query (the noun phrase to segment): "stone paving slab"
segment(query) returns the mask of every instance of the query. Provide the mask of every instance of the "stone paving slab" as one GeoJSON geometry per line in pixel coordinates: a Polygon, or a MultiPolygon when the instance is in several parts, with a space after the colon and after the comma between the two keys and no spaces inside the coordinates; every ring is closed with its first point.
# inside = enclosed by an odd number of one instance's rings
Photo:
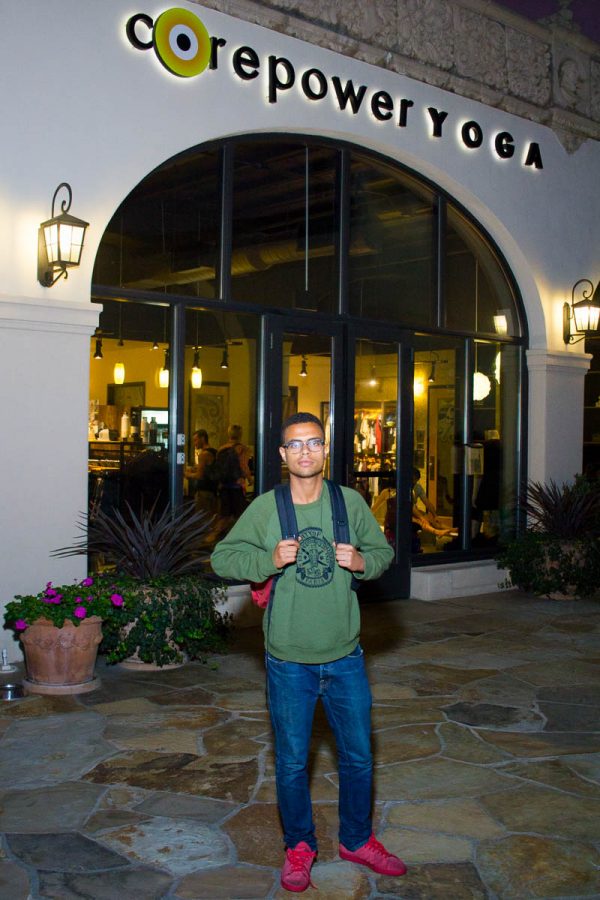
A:
{"type": "MultiPolygon", "coordinates": [[[[485,900],[600,897],[600,605],[552,602],[511,591],[430,603],[415,600],[363,605],[364,643],[374,699],[375,830],[390,848],[405,856],[410,870],[404,878],[390,879],[338,859],[337,770],[335,744],[322,710],[317,711],[309,765],[319,852],[312,876],[321,900],[485,900]]],[[[245,628],[227,653],[165,672],[133,672],[99,662],[102,686],[90,694],[55,698],[29,697],[0,707],[0,823],[6,856],[0,856],[0,898],[10,900],[206,900],[289,897],[278,885],[283,843],[275,795],[272,740],[265,702],[261,630],[245,628]]]]}
{"type": "Polygon", "coordinates": [[[103,738],[106,721],[91,711],[70,714],[48,717],[42,720],[37,718],[16,721],[3,737],[0,743],[0,788],[33,788],[78,779],[91,767],[115,754],[115,747],[103,738]],[[40,732],[40,722],[44,723],[40,732]]]}
{"type": "Polygon", "coordinates": [[[0,795],[0,831],[5,832],[31,833],[52,832],[71,832],[81,828],[96,808],[99,801],[106,792],[106,787],[79,782],[64,782],[56,785],[36,789],[7,791],[0,795]]]}
{"type": "Polygon", "coordinates": [[[74,874],[65,872],[55,873],[40,873],[40,895],[49,900],[100,900],[151,900],[161,900],[168,894],[173,879],[169,874],[141,867],[124,870],[81,874],[74,874]]]}

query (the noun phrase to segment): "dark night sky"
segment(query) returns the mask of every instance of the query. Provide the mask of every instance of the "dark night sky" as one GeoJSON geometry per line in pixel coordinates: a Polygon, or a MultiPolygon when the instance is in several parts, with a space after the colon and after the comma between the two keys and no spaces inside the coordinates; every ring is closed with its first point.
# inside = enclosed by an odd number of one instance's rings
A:
{"type": "MultiPolygon", "coordinates": [[[[600,0],[571,0],[570,7],[575,22],[579,27],[582,34],[600,43],[600,0]]],[[[534,21],[553,14],[560,10],[559,0],[495,0],[495,2],[534,21]]]]}

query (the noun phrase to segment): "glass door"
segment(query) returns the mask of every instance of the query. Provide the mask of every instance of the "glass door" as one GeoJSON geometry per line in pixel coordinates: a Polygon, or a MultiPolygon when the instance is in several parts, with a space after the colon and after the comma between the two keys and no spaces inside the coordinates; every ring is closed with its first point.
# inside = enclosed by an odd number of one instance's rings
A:
{"type": "Polygon", "coordinates": [[[347,391],[346,419],[347,484],[359,491],[369,506],[388,542],[395,549],[395,559],[389,570],[377,581],[367,582],[361,590],[361,598],[386,599],[409,596],[410,586],[410,442],[412,399],[405,386],[410,383],[412,353],[400,330],[390,341],[390,329],[376,328],[351,330],[348,347],[348,378],[345,384],[353,385],[353,391],[347,391]]]}
{"type": "Polygon", "coordinates": [[[290,317],[267,317],[262,379],[263,395],[261,405],[263,410],[265,458],[260,480],[262,491],[287,478],[285,469],[282,465],[278,449],[281,442],[281,424],[292,414],[299,411],[312,413],[322,421],[330,451],[326,462],[325,477],[342,481],[341,442],[337,436],[338,419],[341,415],[342,397],[336,397],[336,387],[344,383],[342,368],[342,334],[339,326],[290,317]]]}

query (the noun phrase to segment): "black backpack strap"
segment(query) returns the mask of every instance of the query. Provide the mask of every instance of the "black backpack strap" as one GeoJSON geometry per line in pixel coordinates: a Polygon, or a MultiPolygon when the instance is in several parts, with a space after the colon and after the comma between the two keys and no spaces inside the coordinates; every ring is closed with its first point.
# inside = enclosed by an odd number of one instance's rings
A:
{"type": "MultiPolygon", "coordinates": [[[[279,484],[274,487],[274,492],[282,536],[283,541],[284,540],[298,537],[298,527],[289,484],[279,484]]],[[[267,623],[266,646],[267,651],[269,651],[269,642],[272,608],[274,601],[275,593],[277,582],[281,576],[281,571],[273,577],[267,610],[267,623]]]]}
{"type": "Polygon", "coordinates": [[[282,536],[283,540],[298,538],[298,527],[289,484],[277,484],[274,489],[282,536]]]}
{"type": "MultiPolygon", "coordinates": [[[[341,487],[336,483],[329,480],[325,479],[327,486],[329,490],[332,513],[334,540],[337,543],[351,543],[349,525],[346,505],[341,487]]],[[[361,586],[361,581],[353,576],[351,583],[351,589],[356,592],[361,586]]]]}
{"type": "Polygon", "coordinates": [[[346,506],[341,488],[338,484],[326,479],[326,483],[329,490],[332,512],[334,539],[336,543],[350,543],[350,533],[346,506]]]}

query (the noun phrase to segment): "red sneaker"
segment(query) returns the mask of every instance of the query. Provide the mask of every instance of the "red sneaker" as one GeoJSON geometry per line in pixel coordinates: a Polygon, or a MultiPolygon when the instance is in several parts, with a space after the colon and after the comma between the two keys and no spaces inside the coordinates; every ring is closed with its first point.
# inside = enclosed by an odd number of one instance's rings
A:
{"type": "Polygon", "coordinates": [[[286,859],[281,874],[281,886],[286,890],[294,892],[304,892],[309,886],[313,886],[310,876],[311,868],[317,854],[309,846],[306,842],[300,842],[293,848],[286,849],[286,859]]]}
{"type": "Polygon", "coordinates": [[[365,844],[354,851],[348,851],[340,842],[339,849],[339,855],[343,859],[367,866],[376,873],[391,876],[401,876],[406,873],[407,867],[401,859],[387,851],[385,847],[372,835],[365,844]]]}

